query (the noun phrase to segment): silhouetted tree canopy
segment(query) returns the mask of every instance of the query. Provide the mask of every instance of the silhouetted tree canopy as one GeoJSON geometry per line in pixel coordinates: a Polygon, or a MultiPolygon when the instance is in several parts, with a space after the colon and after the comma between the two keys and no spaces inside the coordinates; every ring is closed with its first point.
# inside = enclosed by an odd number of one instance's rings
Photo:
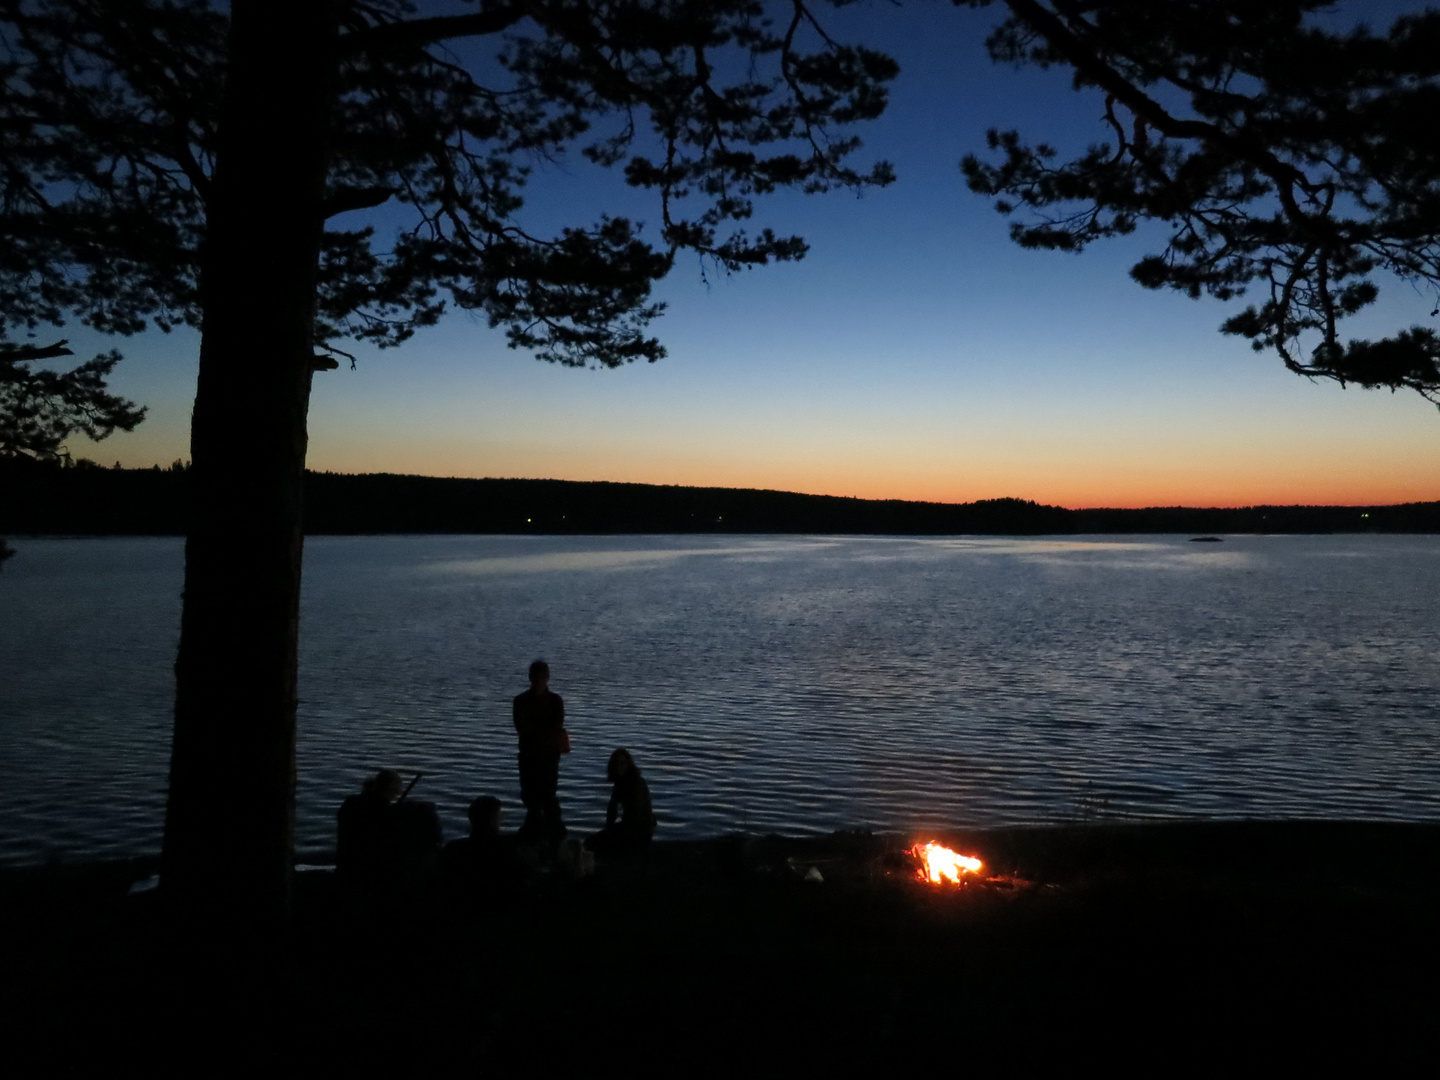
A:
{"type": "MultiPolygon", "coordinates": [[[[353,0],[335,5],[340,30],[327,151],[326,220],[387,204],[407,212],[391,236],[350,217],[325,229],[317,294],[316,343],[324,351],[347,339],[394,346],[438,319],[447,304],[481,312],[516,345],[563,364],[613,365],[665,355],[645,326],[662,310],[649,293],[683,248],[730,269],[803,256],[802,239],[744,227],[756,196],[784,187],[810,191],[888,183],[892,173],[884,162],[862,171],[846,163],[859,141],[829,129],[878,116],[897,65],[881,53],[830,41],[805,3],[534,0],[426,4],[424,18],[405,0],[353,0]],[[657,193],[658,228],[647,239],[629,218],[608,216],[545,233],[525,224],[522,194],[530,163],[575,151],[597,164],[621,168],[628,184],[657,193]],[[493,55],[459,57],[445,43],[479,38],[493,41],[493,55]]],[[[199,275],[226,65],[227,15],[203,0],[0,0],[0,329],[34,328],[72,317],[108,334],[202,323],[199,275]]]]}
{"type": "MultiPolygon", "coordinates": [[[[53,463],[72,463],[65,441],[77,429],[97,441],[117,430],[131,431],[144,417],[146,409],[107,391],[105,380],[122,357],[112,350],[68,371],[32,370],[34,361],[73,355],[63,340],[48,346],[26,346],[0,341],[0,464],[20,458],[53,463]]],[[[0,568],[16,552],[0,537],[0,568]]]]}
{"type": "Polygon", "coordinates": [[[889,183],[890,167],[852,168],[850,124],[879,116],[897,66],[885,55],[832,40],[804,0],[435,0],[422,8],[401,0],[141,0],[0,0],[0,332],[29,334],[71,318],[112,335],[187,324],[202,330],[193,420],[185,578],[163,864],[164,889],[183,905],[276,928],[288,917],[293,848],[297,666],[307,419],[313,371],[336,366],[341,341],[395,346],[454,306],[483,314],[514,346],[566,365],[612,366],[665,354],[646,328],[661,310],[650,291],[683,250],[727,271],[804,255],[803,239],[747,226],[757,197],[785,188],[811,193],[889,183]],[[654,232],[615,214],[553,228],[526,214],[523,185],[532,163],[573,153],[654,196],[654,232]]]}
{"type": "MultiPolygon", "coordinates": [[[[1002,0],[1009,14],[987,41],[991,56],[999,62],[1071,67],[1075,90],[1098,90],[1114,139],[1065,162],[1050,145],[1026,143],[1016,131],[990,131],[987,141],[998,162],[967,156],[962,167],[972,190],[1000,197],[996,207],[1013,218],[1011,236],[1023,246],[1077,252],[1096,239],[1132,233],[1143,221],[1163,222],[1170,234],[1163,250],[1136,263],[1131,275],[1142,285],[1225,299],[1258,293],[1257,301],[1222,324],[1223,331],[1248,337],[1257,350],[1273,348],[1292,371],[1373,387],[1409,387],[1440,404],[1440,339],[1432,328],[1412,325],[1377,341],[1342,340],[1338,323],[1375,301],[1381,274],[1393,274],[1435,296],[1440,277],[1440,10],[1404,16],[1382,34],[1363,27],[1339,34],[1316,25],[1313,15],[1335,5],[1322,0],[1002,0]]],[[[993,0],[954,0],[978,8],[993,0]]]]}
{"type": "Polygon", "coordinates": [[[64,341],[49,346],[33,347],[0,342],[0,459],[22,456],[53,461],[70,458],[64,441],[77,430],[98,441],[116,430],[131,431],[144,417],[146,409],[107,391],[105,380],[120,359],[118,352],[105,353],[68,371],[32,370],[33,361],[71,355],[64,341]]]}

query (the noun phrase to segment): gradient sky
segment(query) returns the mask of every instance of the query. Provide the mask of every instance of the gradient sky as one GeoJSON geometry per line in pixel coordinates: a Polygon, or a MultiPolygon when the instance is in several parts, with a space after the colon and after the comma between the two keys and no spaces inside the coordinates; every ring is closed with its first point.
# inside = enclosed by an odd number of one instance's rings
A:
{"type": "MultiPolygon", "coordinates": [[[[866,497],[962,501],[1011,495],[1069,507],[1397,502],[1440,499],[1440,411],[1413,393],[1369,392],[1304,380],[1217,329],[1234,307],[1143,290],[1126,273],[1156,234],[1096,246],[1079,256],[1023,251],[1008,241],[1005,219],[964,187],[957,164],[996,125],[1073,150],[1103,138],[1099,99],[1071,93],[1063,72],[1015,71],[990,64],[980,43],[996,16],[922,3],[897,7],[877,1],[829,15],[831,30],[890,52],[902,65],[887,115],[867,130],[859,159],[889,158],[900,180],[881,192],[775,197],[760,205],[757,223],[804,235],[813,249],[804,261],[704,281],[697,260],[683,257],[658,293],[671,307],[653,327],[671,354],[659,363],[601,372],[555,367],[508,349],[501,334],[459,312],[396,351],[358,351],[359,369],[317,374],[310,418],[311,468],[471,477],[531,477],[766,488],[866,497]]],[[[188,417],[194,390],[198,335],[179,332],[118,342],[126,356],[111,384],[151,409],[143,426],[98,445],[77,438],[74,453],[138,467],[188,457],[188,417]]],[[[611,174],[578,163],[538,165],[528,201],[542,222],[581,224],[603,209],[655,222],[658,206],[611,174]]],[[[1434,325],[1429,298],[1393,282],[1372,314],[1351,321],[1349,336],[1374,337],[1416,323],[1434,325]]],[[[1424,5],[1373,1],[1343,6],[1385,25],[1389,13],[1424,5]]],[[[66,333],[81,357],[113,343],[72,329],[66,333]]]]}

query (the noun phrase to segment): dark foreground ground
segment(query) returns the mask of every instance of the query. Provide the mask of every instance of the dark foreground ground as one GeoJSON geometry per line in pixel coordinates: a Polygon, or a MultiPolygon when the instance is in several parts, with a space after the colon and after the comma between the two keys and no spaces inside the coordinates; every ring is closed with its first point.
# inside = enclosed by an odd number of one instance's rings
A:
{"type": "Polygon", "coordinates": [[[581,882],[553,874],[520,906],[497,914],[458,916],[423,900],[404,917],[357,913],[325,872],[299,874],[297,928],[284,947],[230,949],[224,934],[174,931],[157,894],[126,896],[130,881],[150,871],[141,862],[0,872],[4,985],[0,1000],[6,1061],[44,1065],[44,1072],[226,1073],[257,1058],[267,1072],[370,1075],[851,1073],[943,1068],[946,1074],[1021,1072],[1040,1062],[1068,1071],[1233,1072],[1267,1061],[1284,1066],[1430,1061],[1440,1039],[1440,826],[1324,823],[1219,823],[1045,827],[953,833],[941,838],[982,857],[1001,882],[938,890],[911,880],[899,851],[909,839],[851,834],[808,840],[728,837],[700,843],[659,843],[639,862],[607,866],[581,882]]]}

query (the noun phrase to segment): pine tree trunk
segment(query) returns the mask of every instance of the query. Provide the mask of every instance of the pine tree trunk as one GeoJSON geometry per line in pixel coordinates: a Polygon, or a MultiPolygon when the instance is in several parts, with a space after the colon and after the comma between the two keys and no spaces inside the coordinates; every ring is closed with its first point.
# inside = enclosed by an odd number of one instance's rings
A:
{"type": "Polygon", "coordinates": [[[316,273],[323,224],[324,142],[331,87],[334,5],[328,0],[234,0],[224,103],[202,265],[204,317],[197,396],[192,421],[191,507],[162,877],[165,894],[193,913],[279,927],[288,917],[293,854],[297,646],[302,550],[301,494],[306,451],[316,273]]]}

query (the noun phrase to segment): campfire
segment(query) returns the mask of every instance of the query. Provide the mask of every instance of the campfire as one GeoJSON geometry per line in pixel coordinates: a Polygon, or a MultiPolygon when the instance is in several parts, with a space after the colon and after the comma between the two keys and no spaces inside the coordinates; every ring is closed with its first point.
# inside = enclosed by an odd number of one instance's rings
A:
{"type": "Polygon", "coordinates": [[[916,858],[921,866],[918,872],[920,880],[939,885],[947,883],[959,885],[963,875],[977,872],[984,866],[980,859],[960,854],[935,842],[929,842],[924,844],[916,844],[909,849],[909,854],[916,858]]]}
{"type": "MultiPolygon", "coordinates": [[[[995,863],[955,850],[934,839],[928,842],[913,837],[883,836],[854,832],[820,838],[788,839],[779,837],[747,838],[738,854],[752,871],[764,874],[780,873],[816,885],[827,883],[863,883],[872,887],[888,882],[918,896],[927,895],[942,906],[954,903],[984,903],[981,897],[1017,898],[1054,885],[1039,885],[1009,868],[997,869],[995,863]]],[[[986,857],[1003,860],[1004,852],[990,852],[986,857]]]]}

